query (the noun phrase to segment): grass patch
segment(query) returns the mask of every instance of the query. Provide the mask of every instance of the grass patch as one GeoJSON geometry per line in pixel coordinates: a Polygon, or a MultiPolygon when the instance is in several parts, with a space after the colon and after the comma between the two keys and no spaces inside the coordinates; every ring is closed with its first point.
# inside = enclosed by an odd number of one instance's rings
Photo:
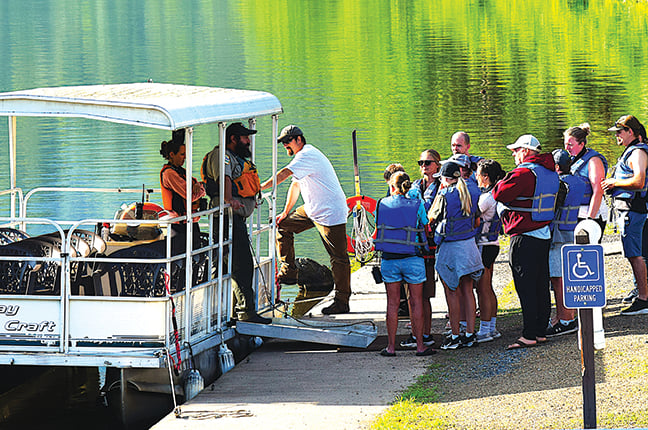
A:
{"type": "Polygon", "coordinates": [[[386,412],[377,419],[371,426],[371,430],[397,430],[401,429],[414,430],[441,429],[453,429],[457,428],[452,421],[450,408],[434,404],[425,405],[411,400],[401,400],[395,404],[386,412]]]}
{"type": "Polygon", "coordinates": [[[442,366],[441,364],[433,364],[428,367],[428,371],[424,374],[419,376],[414,384],[409,387],[400,394],[397,399],[398,402],[406,402],[429,403],[436,402],[439,398],[439,394],[438,383],[440,378],[442,366]]]}

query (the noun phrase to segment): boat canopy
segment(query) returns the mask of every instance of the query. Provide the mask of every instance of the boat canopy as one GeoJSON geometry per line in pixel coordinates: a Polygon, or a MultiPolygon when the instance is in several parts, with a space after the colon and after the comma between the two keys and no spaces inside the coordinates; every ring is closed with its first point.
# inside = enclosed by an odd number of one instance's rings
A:
{"type": "Polygon", "coordinates": [[[0,93],[0,116],[37,116],[78,117],[169,130],[173,130],[216,122],[278,114],[283,112],[280,102],[275,96],[267,92],[221,88],[155,83],[132,83],[128,84],[78,86],[43,88],[0,93]]]}

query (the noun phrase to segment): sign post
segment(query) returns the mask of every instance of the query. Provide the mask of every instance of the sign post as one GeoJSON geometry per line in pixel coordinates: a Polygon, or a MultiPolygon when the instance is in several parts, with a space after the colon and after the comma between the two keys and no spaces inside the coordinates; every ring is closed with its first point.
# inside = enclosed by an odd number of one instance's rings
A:
{"type": "Polygon", "coordinates": [[[583,404],[584,428],[592,429],[597,427],[596,416],[595,374],[594,351],[594,335],[592,309],[596,307],[604,307],[606,303],[603,256],[603,249],[601,245],[591,245],[571,244],[562,246],[563,288],[565,307],[571,309],[578,309],[579,315],[579,332],[581,349],[582,369],[583,404]]]}

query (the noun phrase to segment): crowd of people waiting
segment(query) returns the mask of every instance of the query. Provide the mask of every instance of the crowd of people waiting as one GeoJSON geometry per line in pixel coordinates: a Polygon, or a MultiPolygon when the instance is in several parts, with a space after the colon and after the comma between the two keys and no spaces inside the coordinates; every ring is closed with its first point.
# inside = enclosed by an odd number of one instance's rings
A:
{"type": "Polygon", "coordinates": [[[403,285],[409,302],[412,334],[399,345],[404,348],[416,348],[416,355],[430,355],[436,352],[430,331],[431,310],[429,300],[434,294],[435,271],[442,283],[448,308],[449,321],[441,349],[450,350],[469,347],[501,337],[496,327],[497,298],[492,285],[493,265],[499,253],[499,236],[502,232],[510,236],[508,260],[523,316],[522,334],[506,349],[523,348],[546,342],[548,337],[577,332],[578,326],[573,309],[567,309],[563,301],[561,247],[574,241],[574,230],[580,221],[587,220],[603,233],[608,220],[617,224],[620,231],[624,256],[630,262],[636,286],[622,302],[629,305],[621,311],[622,315],[648,314],[648,292],[646,266],[648,258],[647,204],[648,176],[648,140],[644,126],[632,114],[620,117],[609,130],[615,132],[617,144],[625,149],[609,176],[606,157],[586,145],[591,126],[585,123],[564,131],[564,148],[544,154],[537,138],[527,133],[506,147],[512,152],[516,167],[507,174],[497,161],[471,155],[469,134],[459,131],[451,137],[452,156],[442,162],[437,151],[430,149],[423,152],[418,161],[421,177],[413,183],[400,164],[390,164],[385,171],[385,178],[389,185],[389,195],[377,202],[375,250],[382,252],[380,266],[387,293],[387,316],[388,346],[380,352],[384,356],[395,356],[399,302],[403,285]],[[551,288],[555,295],[556,313],[551,317],[551,288]],[[603,194],[609,194],[610,208],[603,194]],[[475,314],[481,322],[477,330],[475,314]]]}
{"type": "MultiPolygon", "coordinates": [[[[387,315],[388,345],[380,354],[394,357],[401,295],[407,296],[412,332],[399,346],[416,349],[416,355],[426,356],[435,353],[431,331],[431,298],[435,296],[435,278],[437,273],[445,292],[449,321],[441,349],[448,350],[470,347],[502,337],[496,327],[498,301],[492,285],[493,265],[500,251],[499,236],[502,232],[510,236],[509,263],[524,317],[522,333],[507,349],[525,348],[547,341],[548,337],[577,332],[574,311],[565,307],[562,292],[561,246],[573,242],[576,223],[588,219],[603,231],[609,219],[619,226],[624,255],[631,265],[636,286],[622,301],[629,305],[620,312],[624,315],[648,314],[647,244],[648,140],[644,126],[633,115],[624,115],[610,128],[623,151],[610,175],[605,157],[587,145],[590,124],[571,127],[564,132],[564,148],[542,154],[540,141],[530,134],[520,136],[509,148],[517,166],[507,174],[498,162],[470,154],[470,137],[465,131],[456,132],[451,138],[452,157],[443,161],[435,149],[423,150],[418,161],[421,177],[413,182],[400,164],[390,164],[384,172],[389,194],[377,202],[375,249],[380,252],[381,277],[387,292],[387,315]],[[556,314],[551,318],[550,285],[555,294],[556,314]],[[480,324],[477,330],[475,316],[478,307],[480,324]],[[610,208],[603,194],[610,195],[610,208]]],[[[249,136],[257,132],[234,122],[226,130],[224,201],[233,208],[232,276],[238,320],[267,324],[272,321],[257,314],[251,279],[253,266],[245,220],[255,208],[257,194],[292,177],[283,211],[277,217],[277,248],[281,265],[276,281],[290,285],[298,282],[294,250],[294,234],[316,227],[330,257],[335,286],[333,303],[321,311],[325,314],[349,313],[350,265],[346,250],[346,200],[331,161],[307,141],[299,126],[286,126],[276,140],[293,160],[273,177],[261,183],[251,158],[249,136]],[[305,204],[293,209],[301,194],[305,204]]],[[[169,142],[162,142],[160,153],[169,161],[160,173],[165,209],[185,215],[184,130],[179,130],[169,142]]],[[[192,178],[192,201],[199,201],[205,194],[211,198],[210,208],[218,204],[219,152],[218,145],[202,160],[202,183],[192,178]]],[[[185,230],[179,224],[174,230],[180,235],[185,230]]],[[[200,240],[196,229],[193,244],[200,240]]]]}

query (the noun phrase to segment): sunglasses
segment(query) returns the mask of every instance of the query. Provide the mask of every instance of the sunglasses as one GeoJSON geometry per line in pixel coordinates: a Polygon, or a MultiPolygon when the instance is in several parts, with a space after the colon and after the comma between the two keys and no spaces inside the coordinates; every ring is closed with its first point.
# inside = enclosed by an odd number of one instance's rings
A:
{"type": "Polygon", "coordinates": [[[440,162],[433,160],[418,160],[418,165],[422,167],[423,165],[428,166],[432,164],[433,163],[437,164],[440,162]]]}
{"type": "Polygon", "coordinates": [[[285,146],[291,143],[295,138],[296,137],[290,137],[288,138],[286,139],[288,140],[284,140],[283,139],[282,144],[285,146]]]}

